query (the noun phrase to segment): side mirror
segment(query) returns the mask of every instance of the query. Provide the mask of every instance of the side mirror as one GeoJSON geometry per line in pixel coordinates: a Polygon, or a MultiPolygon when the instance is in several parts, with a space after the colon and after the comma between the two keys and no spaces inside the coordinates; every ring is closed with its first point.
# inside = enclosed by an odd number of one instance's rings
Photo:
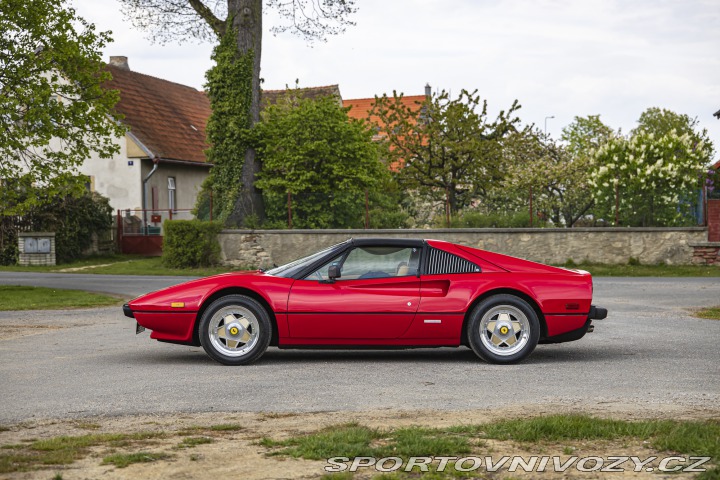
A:
{"type": "Polygon", "coordinates": [[[328,271],[328,276],[331,281],[333,281],[341,277],[341,270],[339,265],[334,264],[329,266],[328,271]]]}

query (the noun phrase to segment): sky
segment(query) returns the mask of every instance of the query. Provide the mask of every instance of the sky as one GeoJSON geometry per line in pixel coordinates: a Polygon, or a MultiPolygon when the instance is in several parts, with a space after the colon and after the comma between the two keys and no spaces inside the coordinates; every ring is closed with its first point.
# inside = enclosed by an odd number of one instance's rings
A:
{"type": "MultiPolygon", "coordinates": [[[[640,114],[649,107],[662,107],[697,118],[720,151],[720,120],[712,116],[720,107],[720,2],[716,0],[356,0],[358,11],[352,18],[356,25],[322,43],[309,44],[305,39],[288,33],[273,35],[269,27],[282,21],[272,9],[265,12],[261,72],[265,89],[282,89],[298,80],[301,87],[338,84],[344,99],[373,97],[385,93],[423,94],[426,83],[435,91],[445,89],[455,96],[463,89],[478,91],[493,115],[509,107],[516,98],[523,107],[518,113],[524,124],[535,124],[556,139],[575,116],[597,115],[613,129],[632,130],[640,114]]],[[[113,55],[127,55],[132,70],[202,89],[213,44],[196,42],[155,44],[123,17],[117,0],[71,0],[78,14],[102,30],[112,30],[114,41],[104,52],[106,59],[113,55]]]]}

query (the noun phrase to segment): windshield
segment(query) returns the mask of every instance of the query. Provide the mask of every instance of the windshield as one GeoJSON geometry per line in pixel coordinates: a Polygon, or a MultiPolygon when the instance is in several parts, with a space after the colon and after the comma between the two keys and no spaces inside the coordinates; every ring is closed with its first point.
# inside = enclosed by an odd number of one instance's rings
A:
{"type": "Polygon", "coordinates": [[[265,272],[267,274],[280,277],[289,278],[304,269],[304,268],[334,251],[339,249],[347,244],[349,240],[335,245],[321,251],[269,270],[265,272]]]}

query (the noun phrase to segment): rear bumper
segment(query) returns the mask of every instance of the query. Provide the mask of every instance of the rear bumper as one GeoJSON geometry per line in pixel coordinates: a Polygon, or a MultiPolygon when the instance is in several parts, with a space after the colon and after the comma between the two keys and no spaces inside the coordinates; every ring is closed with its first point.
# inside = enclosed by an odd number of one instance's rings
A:
{"type": "Polygon", "coordinates": [[[601,320],[607,317],[608,312],[606,308],[599,307],[592,305],[589,312],[588,319],[593,320],[601,320]]]}

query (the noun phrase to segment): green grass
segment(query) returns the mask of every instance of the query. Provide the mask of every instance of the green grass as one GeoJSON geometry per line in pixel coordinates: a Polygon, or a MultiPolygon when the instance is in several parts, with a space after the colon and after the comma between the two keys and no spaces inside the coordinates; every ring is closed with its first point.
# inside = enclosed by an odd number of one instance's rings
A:
{"type": "MultiPolygon", "coordinates": [[[[224,435],[229,435],[243,428],[239,425],[227,423],[208,426],[192,426],[177,432],[150,431],[131,433],[100,433],[75,436],[62,436],[45,439],[35,439],[21,440],[24,443],[0,445],[0,474],[52,468],[70,464],[89,455],[104,455],[103,464],[112,464],[121,469],[133,463],[148,462],[173,457],[172,453],[123,452],[116,449],[132,449],[136,450],[157,444],[158,440],[171,438],[176,435],[185,436],[177,446],[167,448],[177,450],[192,448],[198,445],[213,443],[224,435]],[[97,453],[98,447],[105,450],[97,453]]],[[[96,429],[97,424],[86,422],[79,422],[74,425],[80,428],[96,429]]]]}
{"type": "Polygon", "coordinates": [[[48,439],[36,440],[26,445],[13,445],[12,449],[0,451],[0,473],[32,470],[42,466],[53,466],[70,464],[88,454],[90,448],[99,446],[118,447],[126,447],[139,442],[146,443],[158,438],[164,438],[164,434],[160,432],[141,432],[132,434],[99,434],[76,436],[61,436],[48,439]]]}
{"type": "Polygon", "coordinates": [[[582,264],[567,264],[562,266],[570,268],[578,268],[590,272],[593,276],[600,277],[720,277],[720,267],[716,266],[680,265],[639,265],[619,264],[617,265],[605,264],[580,263],[582,264]]]}
{"type": "Polygon", "coordinates": [[[132,464],[139,463],[147,463],[169,458],[172,456],[166,453],[164,453],[135,452],[137,453],[120,453],[107,456],[103,458],[102,464],[112,464],[119,468],[124,468],[132,464]]]}
{"type": "Polygon", "coordinates": [[[163,266],[160,257],[146,257],[134,255],[112,255],[110,256],[95,256],[64,264],[53,266],[0,266],[0,271],[21,272],[34,272],[57,273],[68,269],[104,265],[108,265],[61,273],[103,274],[118,275],[151,275],[174,276],[207,276],[235,270],[234,268],[218,266],[219,267],[174,269],[163,266]]]}
{"type": "MultiPolygon", "coordinates": [[[[67,273],[81,273],[123,275],[199,276],[207,276],[231,271],[256,268],[251,266],[240,268],[218,266],[214,267],[194,269],[190,268],[180,269],[174,269],[163,266],[160,257],[146,257],[135,255],[107,255],[89,257],[65,264],[54,266],[0,266],[0,271],[33,272],[47,272],[52,273],[67,269],[110,264],[106,266],[85,269],[67,273]]],[[[716,266],[677,265],[641,265],[634,261],[629,264],[618,265],[568,262],[564,266],[572,268],[580,268],[588,271],[595,276],[664,277],[720,277],[720,267],[716,266]]]]}
{"type": "MultiPolygon", "coordinates": [[[[720,458],[720,421],[676,421],[672,420],[628,421],[593,418],[585,415],[553,415],[538,418],[504,420],[482,425],[468,425],[439,429],[429,429],[413,427],[384,431],[373,429],[354,423],[329,427],[312,434],[299,436],[280,441],[264,438],[259,443],[272,450],[269,454],[316,460],[339,456],[349,457],[368,456],[376,457],[397,456],[404,458],[412,456],[456,456],[470,453],[473,448],[482,448],[486,439],[510,441],[526,444],[526,448],[535,449],[560,442],[583,442],[583,450],[591,450],[593,442],[614,441],[632,439],[646,442],[657,451],[720,458]]],[[[447,469],[445,473],[430,472],[421,478],[447,478],[454,473],[454,469],[447,469]]],[[[704,480],[717,479],[720,474],[718,469],[712,469],[698,477],[704,480]]],[[[408,478],[404,473],[376,478],[408,478]]]]}
{"type": "Polygon", "coordinates": [[[695,316],[706,319],[720,320],[720,306],[716,307],[713,307],[702,309],[696,312],[695,316]]]}
{"type": "Polygon", "coordinates": [[[57,309],[70,308],[95,307],[101,306],[116,305],[122,301],[118,298],[100,294],[75,290],[53,289],[40,287],[20,286],[8,286],[0,285],[0,311],[23,310],[57,309]]]}
{"type": "Polygon", "coordinates": [[[269,448],[279,448],[271,455],[288,455],[293,457],[319,460],[337,456],[355,457],[360,456],[373,456],[377,457],[394,456],[437,456],[462,454],[471,452],[468,437],[451,432],[441,430],[412,427],[395,430],[389,433],[384,433],[378,430],[352,423],[328,428],[313,434],[276,442],[266,437],[261,440],[260,444],[269,448]]]}
{"type": "Polygon", "coordinates": [[[176,449],[193,448],[198,445],[214,443],[214,439],[210,437],[187,437],[182,440],[180,444],[175,447],[176,449]]]}
{"type": "Polygon", "coordinates": [[[238,431],[243,429],[242,425],[236,424],[217,424],[209,427],[210,430],[215,432],[238,431]]]}

